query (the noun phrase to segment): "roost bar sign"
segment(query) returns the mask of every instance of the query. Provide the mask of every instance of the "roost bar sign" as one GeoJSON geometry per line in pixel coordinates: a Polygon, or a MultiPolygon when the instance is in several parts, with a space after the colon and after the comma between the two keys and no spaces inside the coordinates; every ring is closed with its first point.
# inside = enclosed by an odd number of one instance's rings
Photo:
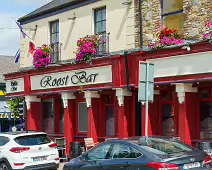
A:
{"type": "Polygon", "coordinates": [[[44,89],[57,88],[66,87],[77,86],[93,84],[109,83],[112,82],[112,67],[113,66],[109,65],[107,66],[97,67],[84,69],[82,70],[74,70],[70,71],[53,73],[40,75],[34,76],[31,77],[31,89],[34,90],[44,89]]]}

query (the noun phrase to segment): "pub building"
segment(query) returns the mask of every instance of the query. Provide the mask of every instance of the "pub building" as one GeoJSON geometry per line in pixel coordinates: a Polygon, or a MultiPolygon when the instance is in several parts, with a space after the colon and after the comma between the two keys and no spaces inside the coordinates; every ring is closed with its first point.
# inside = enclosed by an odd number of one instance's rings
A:
{"type": "Polygon", "coordinates": [[[101,142],[108,138],[114,137],[123,138],[139,135],[144,135],[145,129],[145,106],[138,102],[138,93],[139,61],[148,61],[155,64],[155,77],[154,102],[149,104],[149,135],[177,137],[182,141],[188,144],[195,146],[199,143],[204,142],[211,142],[212,134],[212,65],[212,45],[206,41],[198,43],[190,44],[190,50],[186,50],[182,45],[155,51],[139,51],[95,59],[92,60],[92,64],[87,63],[71,64],[67,63],[49,67],[38,70],[27,70],[5,75],[7,88],[7,97],[25,97],[25,101],[27,106],[26,125],[26,129],[48,132],[47,133],[53,138],[65,136],[67,143],[67,153],[70,153],[70,142],[77,141],[82,141],[88,137],[92,137],[95,142],[101,142]]]}

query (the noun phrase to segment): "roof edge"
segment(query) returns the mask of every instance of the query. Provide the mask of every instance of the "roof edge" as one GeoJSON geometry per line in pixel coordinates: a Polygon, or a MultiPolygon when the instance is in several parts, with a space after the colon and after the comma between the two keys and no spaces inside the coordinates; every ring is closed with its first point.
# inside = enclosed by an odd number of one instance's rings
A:
{"type": "MultiPolygon", "coordinates": [[[[64,4],[61,5],[50,9],[36,14],[30,16],[26,16],[26,15],[18,19],[18,22],[22,22],[38,17],[42,15],[47,14],[56,10],[59,10],[70,6],[75,5],[84,1],[89,1],[87,0],[77,0],[64,4]]],[[[40,8],[43,7],[42,5],[40,8]]]]}

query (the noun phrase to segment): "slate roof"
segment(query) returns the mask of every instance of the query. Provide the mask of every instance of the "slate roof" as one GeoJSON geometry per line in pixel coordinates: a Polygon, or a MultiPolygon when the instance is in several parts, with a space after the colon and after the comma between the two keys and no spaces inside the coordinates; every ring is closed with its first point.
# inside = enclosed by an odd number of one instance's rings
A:
{"type": "Polygon", "coordinates": [[[68,6],[71,5],[75,4],[79,2],[81,2],[84,0],[54,0],[45,5],[26,15],[20,18],[19,19],[18,21],[20,22],[25,21],[32,18],[45,14],[49,12],[51,12],[55,10],[63,8],[68,6]]]}
{"type": "Polygon", "coordinates": [[[4,77],[3,75],[8,73],[17,72],[18,70],[18,68],[19,64],[16,64],[15,61],[15,57],[13,56],[6,56],[0,55],[0,83],[5,83],[4,77]]]}

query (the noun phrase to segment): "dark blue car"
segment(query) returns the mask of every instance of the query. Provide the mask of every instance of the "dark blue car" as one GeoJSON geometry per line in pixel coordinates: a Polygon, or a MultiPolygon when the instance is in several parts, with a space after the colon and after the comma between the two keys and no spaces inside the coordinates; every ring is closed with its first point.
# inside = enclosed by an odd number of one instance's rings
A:
{"type": "Polygon", "coordinates": [[[136,137],[122,140],[111,140],[100,144],[77,158],[75,158],[69,162],[65,164],[63,170],[182,170],[186,169],[193,170],[205,170],[212,169],[211,157],[206,153],[202,151],[187,145],[183,143],[176,139],[169,138],[155,137],[136,137]]]}

